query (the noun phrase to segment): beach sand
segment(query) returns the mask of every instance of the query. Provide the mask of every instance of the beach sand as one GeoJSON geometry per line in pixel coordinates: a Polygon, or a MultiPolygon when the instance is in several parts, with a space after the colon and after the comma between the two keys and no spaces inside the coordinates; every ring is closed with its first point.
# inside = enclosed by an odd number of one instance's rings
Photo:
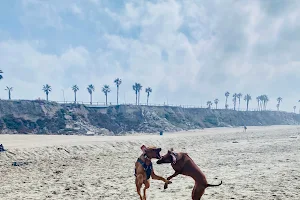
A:
{"type": "MultiPolygon", "coordinates": [[[[6,200],[15,199],[70,199],[75,200],[80,199],[135,200],[139,199],[135,189],[134,164],[137,158],[141,153],[140,146],[144,144],[157,146],[162,148],[162,156],[172,147],[178,152],[187,152],[205,174],[209,183],[216,184],[223,180],[223,185],[212,188],[207,188],[202,199],[207,200],[220,200],[235,199],[239,200],[278,199],[300,200],[300,126],[270,126],[268,127],[249,127],[246,134],[242,128],[217,128],[175,133],[166,133],[162,136],[156,135],[114,136],[55,136],[33,135],[0,135],[0,141],[8,151],[0,153],[0,199],[6,200]],[[12,162],[19,162],[25,165],[17,166],[12,166],[12,162]]],[[[151,179],[151,187],[147,191],[148,200],[190,200],[194,183],[191,178],[180,175],[175,178],[167,190],[163,189],[163,182],[151,179]]],[[[153,164],[156,174],[166,177],[174,173],[170,165],[157,165],[154,159],[153,164]]]]}

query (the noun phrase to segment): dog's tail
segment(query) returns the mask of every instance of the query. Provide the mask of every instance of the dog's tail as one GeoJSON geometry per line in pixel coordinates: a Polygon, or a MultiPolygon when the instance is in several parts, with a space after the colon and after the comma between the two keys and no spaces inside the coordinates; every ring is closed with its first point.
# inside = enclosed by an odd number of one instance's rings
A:
{"type": "Polygon", "coordinates": [[[222,180],[221,183],[217,184],[219,185],[207,184],[207,187],[213,187],[220,186],[222,184],[222,180]]]}

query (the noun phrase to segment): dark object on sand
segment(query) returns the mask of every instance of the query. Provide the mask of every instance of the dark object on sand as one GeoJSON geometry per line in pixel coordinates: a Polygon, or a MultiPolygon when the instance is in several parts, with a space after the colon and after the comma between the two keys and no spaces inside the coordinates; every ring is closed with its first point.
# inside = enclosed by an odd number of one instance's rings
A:
{"type": "Polygon", "coordinates": [[[6,151],[5,150],[3,144],[0,144],[0,152],[6,151]]]}
{"type": "Polygon", "coordinates": [[[160,135],[162,136],[163,135],[163,131],[160,131],[160,135]]]}
{"type": "Polygon", "coordinates": [[[28,165],[28,162],[13,162],[12,164],[13,166],[17,166],[28,165]]]}
{"type": "Polygon", "coordinates": [[[244,132],[246,132],[247,128],[244,124],[244,132]]]}

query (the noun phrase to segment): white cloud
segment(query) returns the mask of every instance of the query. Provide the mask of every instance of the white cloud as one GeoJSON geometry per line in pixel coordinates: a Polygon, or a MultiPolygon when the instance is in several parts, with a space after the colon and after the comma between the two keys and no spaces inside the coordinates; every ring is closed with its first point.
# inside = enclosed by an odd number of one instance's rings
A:
{"type": "Polygon", "coordinates": [[[83,18],[84,15],[82,11],[76,4],[72,4],[71,7],[71,11],[75,14],[82,18],[83,18]]]}
{"type": "MultiPolygon", "coordinates": [[[[289,111],[299,98],[295,92],[300,81],[296,82],[300,70],[298,54],[300,23],[296,20],[299,15],[298,9],[300,4],[289,6],[288,2],[283,12],[278,12],[275,4],[265,4],[260,1],[247,2],[229,1],[197,1],[193,2],[169,0],[165,1],[126,1],[123,6],[117,5],[110,1],[99,1],[93,0],[83,3],[79,1],[53,1],[45,3],[35,0],[23,0],[22,23],[33,37],[19,39],[14,37],[0,43],[0,65],[5,73],[1,85],[12,85],[15,89],[14,94],[16,98],[35,98],[43,95],[41,88],[43,84],[49,83],[53,88],[50,98],[61,101],[63,88],[68,99],[72,100],[71,84],[80,85],[79,100],[89,101],[86,86],[91,83],[96,85],[95,101],[104,101],[104,96],[100,90],[102,85],[108,83],[113,89],[110,99],[114,102],[115,94],[113,79],[119,77],[123,79],[120,99],[134,102],[134,94],[131,87],[134,82],[141,82],[144,87],[150,86],[154,89],[150,100],[162,104],[167,98],[169,102],[179,104],[206,104],[206,100],[220,99],[220,105],[224,104],[224,94],[226,90],[252,94],[253,99],[264,92],[270,96],[270,106],[275,109],[277,96],[282,96],[285,100],[282,107],[289,111]],[[81,21],[74,21],[64,15],[69,12],[80,17],[81,21]],[[51,27],[51,36],[39,34],[39,31],[51,27]],[[42,24],[41,28],[35,28],[36,24],[42,24]]],[[[7,39],[7,30],[0,30],[0,37],[7,39]]],[[[6,92],[0,90],[0,96],[5,98],[6,92]]],[[[256,102],[252,101],[251,107],[256,107],[256,102]]]]}

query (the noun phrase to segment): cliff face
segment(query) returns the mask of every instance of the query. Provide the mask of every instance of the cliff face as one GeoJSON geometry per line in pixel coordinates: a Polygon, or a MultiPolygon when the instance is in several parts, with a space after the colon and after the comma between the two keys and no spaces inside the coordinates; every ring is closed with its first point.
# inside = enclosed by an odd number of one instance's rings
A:
{"type": "Polygon", "coordinates": [[[68,104],[60,104],[51,102],[39,101],[10,101],[0,100],[0,133],[21,133],[26,134],[30,133],[37,134],[89,134],[106,135],[121,134],[131,132],[145,132],[174,131],[185,130],[209,127],[235,126],[250,125],[291,125],[300,124],[300,115],[291,113],[270,111],[258,112],[241,112],[229,110],[215,110],[192,108],[170,107],[158,107],[136,106],[123,105],[119,106],[113,106],[106,108],[93,108],[82,105],[68,104]]]}

